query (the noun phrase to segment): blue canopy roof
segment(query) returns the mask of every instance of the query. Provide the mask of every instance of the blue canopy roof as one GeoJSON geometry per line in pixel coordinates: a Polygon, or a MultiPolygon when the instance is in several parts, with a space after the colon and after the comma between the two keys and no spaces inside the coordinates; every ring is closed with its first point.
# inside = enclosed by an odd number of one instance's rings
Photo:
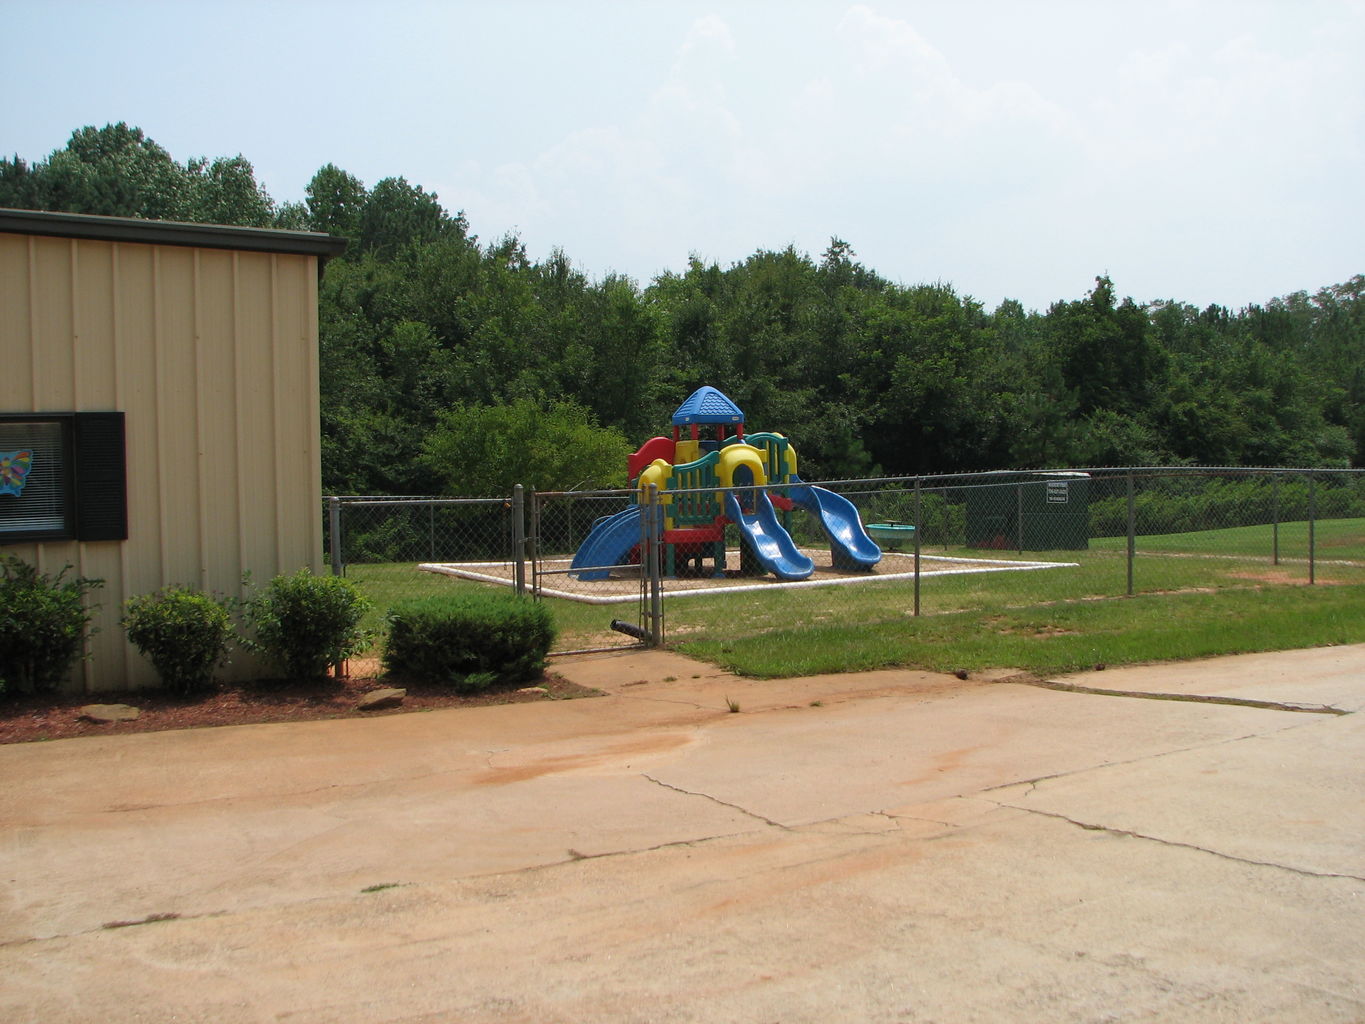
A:
{"type": "Polygon", "coordinates": [[[726,396],[718,390],[709,386],[704,386],[698,389],[679,406],[672,418],[672,425],[701,424],[727,424],[742,423],[744,418],[741,410],[726,396]]]}

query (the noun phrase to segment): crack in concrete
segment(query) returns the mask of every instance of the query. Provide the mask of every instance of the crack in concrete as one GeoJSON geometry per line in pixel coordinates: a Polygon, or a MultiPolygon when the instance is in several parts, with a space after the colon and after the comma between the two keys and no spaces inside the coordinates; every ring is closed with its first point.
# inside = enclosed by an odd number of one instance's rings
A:
{"type": "MultiPolygon", "coordinates": [[[[552,870],[580,862],[645,854],[676,848],[696,846],[736,838],[754,833],[741,831],[667,841],[647,847],[637,847],[593,853],[568,848],[564,858],[519,867],[480,872],[444,879],[402,883],[401,888],[410,889],[446,885],[456,885],[495,878],[533,874],[552,870]]],[[[198,913],[151,916],[157,921],[194,922],[199,920],[273,911],[288,907],[312,905],[347,898],[351,891],[346,890],[292,899],[285,902],[244,906],[228,910],[205,911],[198,913]]],[[[107,923],[91,927],[45,935],[27,936],[0,940],[0,950],[60,941],[103,933],[110,930],[107,923]]],[[[154,921],[128,922],[140,925],[154,921]]]]}
{"type": "Polygon", "coordinates": [[[1273,701],[1215,695],[1188,694],[1156,691],[1140,691],[1100,688],[1052,680],[1033,678],[1010,678],[1010,682],[1063,692],[1094,695],[1232,706],[1297,713],[1332,715],[1340,716],[1352,714],[1351,710],[1328,705],[1283,701],[1273,701]]]}
{"type": "Polygon", "coordinates": [[[573,848],[565,849],[568,856],[562,859],[510,869],[501,869],[462,876],[454,880],[456,884],[468,881],[538,873],[585,861],[632,856],[677,848],[694,847],[755,834],[749,831],[740,831],[666,841],[649,847],[636,847],[592,853],[585,853],[573,848]]]}
{"type": "Polygon", "coordinates": [[[1204,847],[1194,844],[1100,824],[1080,821],[1060,813],[995,801],[990,801],[1002,808],[1008,808],[1062,821],[1087,831],[1103,832],[1111,835],[1144,840],[1165,846],[1195,851],[1240,864],[1278,869],[1304,877],[1327,879],[1343,879],[1365,882],[1365,876],[1334,872],[1323,872],[1274,862],[1257,860],[1204,847]]]}
{"type": "Polygon", "coordinates": [[[688,790],[662,781],[646,773],[641,773],[641,777],[664,788],[686,795],[703,798],[725,807],[732,809],[772,827],[789,832],[794,831],[787,826],[736,804],[727,802],[706,793],[688,790]]]}
{"type": "Polygon", "coordinates": [[[1256,732],[1230,737],[1224,737],[1173,749],[1138,755],[1131,758],[1081,766],[1076,768],[1040,776],[1020,779],[987,787],[978,791],[958,793],[955,797],[966,798],[1024,785],[1030,786],[1029,796],[1040,783],[1067,778],[1077,775],[1156,760],[1228,744],[1258,739],[1295,729],[1310,727],[1311,723],[1299,722],[1293,725],[1284,726],[1264,732],[1256,732]]]}
{"type": "MultiPolygon", "coordinates": [[[[216,910],[190,914],[182,914],[174,912],[150,914],[139,920],[117,921],[107,922],[88,928],[48,935],[28,936],[0,941],[0,949],[20,948],[30,945],[64,940],[114,931],[134,931],[153,924],[176,923],[190,923],[202,920],[225,917],[242,911],[216,910]]],[[[312,903],[318,898],[303,901],[312,903]]]]}
{"type": "Polygon", "coordinates": [[[620,699],[648,702],[672,704],[690,708],[700,711],[715,710],[707,705],[701,704],[694,701],[689,701],[629,693],[618,693],[614,695],[620,699]]]}

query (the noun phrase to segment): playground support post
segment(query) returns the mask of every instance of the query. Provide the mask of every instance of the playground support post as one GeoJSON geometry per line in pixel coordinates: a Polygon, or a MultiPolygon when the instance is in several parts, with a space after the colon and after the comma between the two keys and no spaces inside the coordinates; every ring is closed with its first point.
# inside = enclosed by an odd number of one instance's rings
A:
{"type": "Polygon", "coordinates": [[[662,517],[659,513],[658,485],[650,484],[647,490],[646,514],[648,543],[647,548],[648,590],[648,646],[655,647],[662,645],[664,623],[663,616],[661,554],[661,539],[662,517]]]}
{"type": "Polygon", "coordinates": [[[526,541],[525,518],[525,491],[523,485],[519,484],[514,486],[511,504],[515,591],[518,596],[524,596],[526,592],[526,541]]]}

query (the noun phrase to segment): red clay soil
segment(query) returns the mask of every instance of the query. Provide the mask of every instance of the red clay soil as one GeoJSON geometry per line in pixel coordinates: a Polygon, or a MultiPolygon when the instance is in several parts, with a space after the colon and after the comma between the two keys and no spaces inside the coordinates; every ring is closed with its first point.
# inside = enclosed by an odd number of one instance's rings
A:
{"type": "Polygon", "coordinates": [[[597,696],[601,691],[584,688],[548,672],[537,681],[486,690],[474,695],[455,695],[449,688],[377,677],[362,671],[371,667],[352,665],[362,673],[305,684],[269,680],[182,697],[154,690],[88,695],[0,695],[0,744],[86,736],[95,736],[219,726],[397,714],[428,710],[597,696]],[[408,690],[401,708],[363,713],[355,709],[357,701],[368,691],[396,686],[408,690]],[[140,710],[137,720],[98,724],[81,717],[81,708],[91,703],[126,704],[140,710]],[[528,687],[543,687],[545,691],[519,692],[528,687]]]}

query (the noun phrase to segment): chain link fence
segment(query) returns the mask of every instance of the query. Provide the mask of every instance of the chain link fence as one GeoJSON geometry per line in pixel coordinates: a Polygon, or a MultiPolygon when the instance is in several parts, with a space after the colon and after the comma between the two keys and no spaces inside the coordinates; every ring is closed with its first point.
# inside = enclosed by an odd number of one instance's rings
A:
{"type": "Polygon", "coordinates": [[[393,601],[459,586],[507,586],[553,604],[560,652],[702,638],[723,645],[726,637],[770,634],[778,644],[793,630],[837,629],[841,623],[893,622],[906,617],[1168,592],[1365,583],[1365,473],[1360,470],[1121,468],[1036,472],[1005,472],[698,490],[519,493],[500,499],[373,498],[341,497],[326,499],[327,553],[334,572],[352,577],[376,603],[376,625],[393,601]]]}

